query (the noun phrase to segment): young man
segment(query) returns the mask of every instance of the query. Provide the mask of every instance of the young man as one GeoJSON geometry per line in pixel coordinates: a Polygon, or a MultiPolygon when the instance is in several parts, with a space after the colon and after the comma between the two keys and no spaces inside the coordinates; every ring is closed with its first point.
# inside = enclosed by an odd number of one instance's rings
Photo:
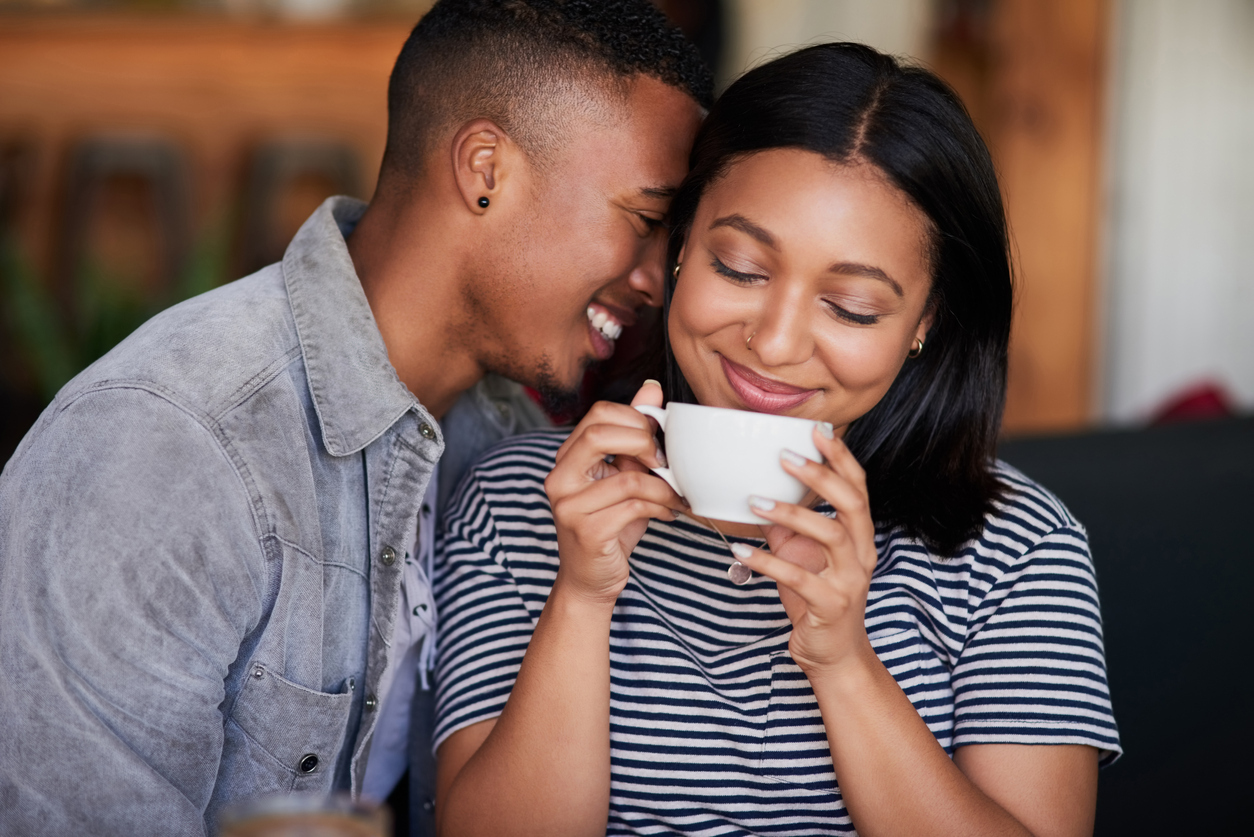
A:
{"type": "Polygon", "coordinates": [[[711,88],[698,56],[646,0],[443,0],[421,21],[399,56],[389,88],[389,137],[373,203],[331,198],[301,228],[281,263],[157,316],[64,389],[23,442],[0,478],[0,833],[200,834],[232,800],[275,792],[345,789],[383,798],[406,767],[406,738],[415,737],[418,831],[430,826],[428,699],[410,700],[438,629],[427,578],[433,511],[482,447],[542,417],[506,377],[558,400],[575,389],[588,362],[607,357],[640,306],[660,304],[664,216],[711,88]]]}

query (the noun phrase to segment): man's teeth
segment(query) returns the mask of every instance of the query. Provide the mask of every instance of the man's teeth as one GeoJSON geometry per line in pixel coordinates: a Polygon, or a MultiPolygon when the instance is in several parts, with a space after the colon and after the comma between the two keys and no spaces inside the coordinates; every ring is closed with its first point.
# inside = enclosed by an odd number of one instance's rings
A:
{"type": "Polygon", "coordinates": [[[590,322],[607,340],[616,341],[622,332],[622,326],[603,311],[599,311],[591,306],[589,306],[586,313],[590,322]]]}

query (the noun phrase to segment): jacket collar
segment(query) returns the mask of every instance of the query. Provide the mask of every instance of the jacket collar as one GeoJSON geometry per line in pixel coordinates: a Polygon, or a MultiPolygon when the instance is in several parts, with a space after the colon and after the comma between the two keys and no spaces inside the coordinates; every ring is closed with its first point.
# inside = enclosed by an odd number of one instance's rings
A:
{"type": "Polygon", "coordinates": [[[347,197],[333,197],[324,202],[298,231],[283,257],[283,273],[308,380],[325,447],[333,457],[357,453],[381,436],[410,409],[421,409],[419,403],[399,379],[388,358],[387,351],[348,252],[345,236],[350,233],[366,209],[366,203],[347,197]]]}

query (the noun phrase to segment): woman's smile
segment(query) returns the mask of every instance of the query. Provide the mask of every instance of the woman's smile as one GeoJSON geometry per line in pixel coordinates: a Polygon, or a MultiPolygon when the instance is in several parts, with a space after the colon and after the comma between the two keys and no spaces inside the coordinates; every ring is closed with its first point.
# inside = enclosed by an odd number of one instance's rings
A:
{"type": "Polygon", "coordinates": [[[718,356],[725,376],[731,387],[747,409],[757,412],[778,413],[786,413],[796,408],[819,392],[819,390],[802,388],[766,377],[719,354],[718,356]]]}

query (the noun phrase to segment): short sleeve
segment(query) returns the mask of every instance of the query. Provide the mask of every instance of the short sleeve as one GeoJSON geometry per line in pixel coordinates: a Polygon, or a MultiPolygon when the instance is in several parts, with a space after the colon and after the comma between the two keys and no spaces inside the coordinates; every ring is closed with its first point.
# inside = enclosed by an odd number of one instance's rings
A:
{"type": "Polygon", "coordinates": [[[973,615],[969,636],[952,674],[955,697],[955,747],[978,743],[1080,744],[1093,746],[1100,750],[1103,765],[1115,759],[1121,751],[1108,688],[1096,579],[1085,532],[1077,526],[1062,526],[1041,537],[1022,557],[1007,564],[973,615]]]}
{"type": "Polygon", "coordinates": [[[506,566],[501,538],[477,472],[472,470],[452,501],[435,555],[435,597],[441,625],[436,668],[436,727],[432,745],[435,749],[456,730],[500,716],[515,681],[536,622],[526,605],[521,592],[506,566]]]}

